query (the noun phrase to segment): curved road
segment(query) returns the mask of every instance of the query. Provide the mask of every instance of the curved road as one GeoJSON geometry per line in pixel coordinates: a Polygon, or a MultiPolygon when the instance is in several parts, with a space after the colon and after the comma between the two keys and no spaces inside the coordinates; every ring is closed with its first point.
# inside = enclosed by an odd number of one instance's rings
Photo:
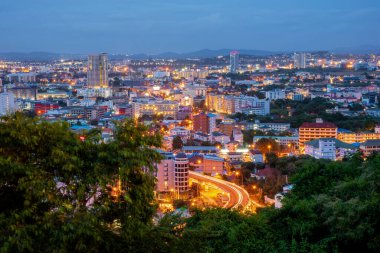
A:
{"type": "Polygon", "coordinates": [[[229,194],[229,201],[223,206],[226,208],[230,208],[234,209],[240,207],[244,208],[249,205],[250,201],[250,199],[249,195],[247,191],[241,187],[235,184],[219,179],[191,171],[189,171],[189,176],[193,179],[202,182],[208,183],[214,185],[229,194]]]}

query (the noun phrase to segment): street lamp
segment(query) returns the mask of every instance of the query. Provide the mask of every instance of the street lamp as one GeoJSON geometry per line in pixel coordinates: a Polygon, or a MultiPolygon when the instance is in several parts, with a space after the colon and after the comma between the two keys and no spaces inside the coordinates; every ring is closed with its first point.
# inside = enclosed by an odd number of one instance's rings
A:
{"type": "MultiPolygon", "coordinates": [[[[243,175],[241,175],[241,183],[243,186],[243,175]]],[[[237,170],[235,173],[236,176],[239,176],[240,174],[237,170]]]]}

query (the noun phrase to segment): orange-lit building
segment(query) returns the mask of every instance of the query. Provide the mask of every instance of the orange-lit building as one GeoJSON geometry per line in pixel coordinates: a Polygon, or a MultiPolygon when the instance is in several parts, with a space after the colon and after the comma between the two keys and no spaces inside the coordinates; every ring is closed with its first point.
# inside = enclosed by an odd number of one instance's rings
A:
{"type": "Polygon", "coordinates": [[[41,115],[46,113],[47,111],[57,109],[59,108],[59,106],[58,104],[50,103],[46,103],[43,102],[39,103],[35,103],[34,106],[34,111],[37,115],[41,115]]]}
{"type": "Polygon", "coordinates": [[[196,171],[208,174],[213,176],[219,174],[223,174],[225,167],[224,159],[220,157],[211,155],[207,155],[197,154],[189,158],[190,164],[194,169],[196,171]]]}
{"type": "Polygon", "coordinates": [[[361,132],[357,133],[353,132],[338,132],[337,139],[343,142],[348,143],[360,143],[364,142],[368,140],[380,139],[380,133],[370,132],[361,132]]]}
{"type": "Polygon", "coordinates": [[[360,145],[360,150],[363,154],[366,157],[370,156],[373,153],[379,153],[380,151],[380,141],[379,139],[377,140],[369,140],[365,142],[360,145]]]}
{"type": "Polygon", "coordinates": [[[156,176],[157,180],[156,189],[159,192],[165,192],[174,191],[179,194],[184,193],[188,191],[189,183],[189,160],[184,153],[180,153],[175,156],[173,153],[159,151],[164,158],[160,163],[156,165],[156,176]]]}
{"type": "Polygon", "coordinates": [[[215,122],[216,116],[217,115],[211,114],[206,114],[203,112],[199,114],[194,116],[193,119],[193,130],[197,132],[203,132],[201,133],[211,134],[214,130],[215,132],[216,124],[216,120],[215,122]]]}
{"type": "Polygon", "coordinates": [[[338,133],[337,132],[337,127],[334,123],[325,122],[324,123],[322,119],[317,119],[316,122],[312,123],[310,122],[306,122],[301,125],[299,129],[299,148],[301,153],[304,153],[305,146],[305,142],[307,142],[311,140],[323,138],[337,138],[338,133]]]}

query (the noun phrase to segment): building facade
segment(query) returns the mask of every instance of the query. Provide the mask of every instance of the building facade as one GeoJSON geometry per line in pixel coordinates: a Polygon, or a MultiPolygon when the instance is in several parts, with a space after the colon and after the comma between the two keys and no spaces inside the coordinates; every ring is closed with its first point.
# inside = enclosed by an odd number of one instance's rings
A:
{"type": "Polygon", "coordinates": [[[6,115],[7,114],[14,113],[17,109],[17,107],[15,103],[15,97],[13,93],[7,92],[2,92],[4,93],[0,93],[0,116],[6,115]]]}
{"type": "Polygon", "coordinates": [[[376,140],[368,140],[360,145],[360,150],[363,154],[366,157],[370,156],[372,153],[376,152],[380,152],[380,139],[376,140]]]}
{"type": "Polygon", "coordinates": [[[301,153],[305,153],[305,143],[311,140],[323,138],[337,138],[337,127],[334,123],[325,122],[324,123],[322,119],[317,119],[315,123],[306,122],[301,125],[299,129],[299,148],[301,153]]]}
{"type": "Polygon", "coordinates": [[[249,130],[258,130],[266,132],[269,131],[274,131],[281,132],[288,131],[290,128],[290,123],[272,123],[270,122],[266,123],[262,123],[258,120],[255,120],[255,122],[247,122],[246,125],[246,129],[249,130]]]}
{"type": "Polygon", "coordinates": [[[193,130],[198,132],[202,132],[208,134],[210,134],[216,130],[216,115],[211,113],[207,114],[203,112],[199,114],[194,116],[193,119],[193,130]]]}
{"type": "Polygon", "coordinates": [[[181,153],[177,154],[176,157],[173,153],[167,152],[159,152],[165,157],[156,167],[156,175],[157,181],[156,188],[158,192],[169,192],[184,193],[188,191],[189,187],[189,160],[185,154],[181,153]]]}
{"type": "Polygon", "coordinates": [[[230,54],[230,72],[232,73],[236,73],[239,67],[239,52],[235,50],[236,51],[231,51],[230,54]]]}
{"type": "Polygon", "coordinates": [[[266,91],[265,93],[265,97],[270,100],[285,99],[285,92],[283,90],[279,89],[275,89],[275,90],[266,91]]]}
{"type": "Polygon", "coordinates": [[[338,139],[341,141],[348,143],[360,143],[364,142],[368,140],[380,139],[380,133],[372,132],[358,132],[358,133],[347,131],[343,132],[339,132],[338,130],[337,140],[338,139]]]}
{"type": "Polygon", "coordinates": [[[295,53],[294,56],[294,67],[299,69],[304,68],[306,68],[306,54],[304,53],[295,53]]]}
{"type": "Polygon", "coordinates": [[[270,112],[270,103],[269,99],[260,99],[256,97],[246,96],[237,96],[213,94],[208,94],[206,97],[206,105],[208,109],[221,113],[230,114],[240,113],[262,115],[268,115],[270,112]]]}
{"type": "Polygon", "coordinates": [[[334,161],[343,159],[347,155],[354,153],[358,149],[352,145],[338,140],[334,138],[320,138],[322,139],[317,139],[309,141],[305,143],[305,154],[309,155],[317,159],[326,159],[334,161]]]}
{"type": "Polygon", "coordinates": [[[144,115],[152,116],[155,115],[161,115],[165,118],[171,118],[176,119],[177,117],[178,110],[179,106],[177,102],[173,101],[161,100],[150,100],[148,101],[137,101],[132,103],[132,113],[134,118],[138,118],[144,115]]]}
{"type": "Polygon", "coordinates": [[[88,57],[87,82],[87,87],[90,88],[107,88],[109,87],[108,80],[108,58],[107,54],[103,53],[104,54],[90,55],[88,57]]]}

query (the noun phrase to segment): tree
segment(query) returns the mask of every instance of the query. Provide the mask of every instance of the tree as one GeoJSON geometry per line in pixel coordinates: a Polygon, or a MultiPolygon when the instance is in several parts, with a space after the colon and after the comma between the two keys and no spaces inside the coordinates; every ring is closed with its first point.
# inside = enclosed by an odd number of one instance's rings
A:
{"type": "MultiPolygon", "coordinates": [[[[282,209],[265,208],[259,211],[254,215],[245,215],[235,211],[219,209],[211,209],[203,211],[198,211],[186,221],[186,225],[181,234],[181,239],[176,243],[177,250],[181,249],[187,252],[318,252],[354,252],[358,251],[373,252],[378,252],[380,248],[379,240],[380,236],[380,220],[378,216],[380,204],[379,186],[380,174],[380,156],[376,155],[364,161],[356,156],[345,162],[335,162],[324,160],[314,160],[306,159],[295,172],[293,181],[295,182],[293,191],[285,196],[282,209]]],[[[279,178],[270,178],[263,185],[262,181],[256,182],[263,191],[272,196],[282,188],[279,178]]]]}
{"type": "Polygon", "coordinates": [[[155,114],[152,116],[152,120],[155,122],[159,122],[163,120],[164,118],[165,117],[161,114],[155,114]]]}
{"type": "Polygon", "coordinates": [[[278,157],[275,153],[271,152],[266,154],[266,159],[270,167],[273,168],[275,167],[277,162],[278,162],[278,157]]]}
{"type": "Polygon", "coordinates": [[[278,143],[273,139],[265,138],[261,138],[261,139],[257,141],[255,145],[257,149],[261,151],[263,153],[275,152],[279,151],[280,148],[278,143]]]}
{"type": "Polygon", "coordinates": [[[251,144],[253,143],[253,140],[254,136],[260,136],[265,135],[265,133],[259,130],[246,130],[242,131],[243,133],[243,139],[244,143],[251,144]]]}
{"type": "Polygon", "coordinates": [[[161,156],[150,147],[160,147],[162,137],[150,134],[145,126],[129,121],[116,124],[115,141],[99,144],[100,131],[91,131],[82,139],[70,130],[68,124],[62,122],[50,123],[34,118],[28,118],[20,113],[2,118],[0,122],[0,221],[0,252],[39,251],[45,252],[60,251],[105,251],[122,248],[129,250],[140,248],[142,237],[149,229],[155,209],[153,197],[154,178],[151,173],[144,173],[143,168],[147,171],[153,171],[155,162],[160,162],[161,156]]]}
{"type": "Polygon", "coordinates": [[[253,162],[245,162],[241,165],[242,169],[250,170],[249,171],[253,172],[255,170],[256,166],[253,162]]]}
{"type": "Polygon", "coordinates": [[[349,110],[352,111],[362,111],[364,108],[365,107],[358,103],[353,103],[349,105],[349,110]]]}
{"type": "Polygon", "coordinates": [[[180,136],[176,136],[173,138],[172,145],[172,149],[174,150],[178,150],[182,149],[183,145],[183,142],[181,137],[180,136]]]}

